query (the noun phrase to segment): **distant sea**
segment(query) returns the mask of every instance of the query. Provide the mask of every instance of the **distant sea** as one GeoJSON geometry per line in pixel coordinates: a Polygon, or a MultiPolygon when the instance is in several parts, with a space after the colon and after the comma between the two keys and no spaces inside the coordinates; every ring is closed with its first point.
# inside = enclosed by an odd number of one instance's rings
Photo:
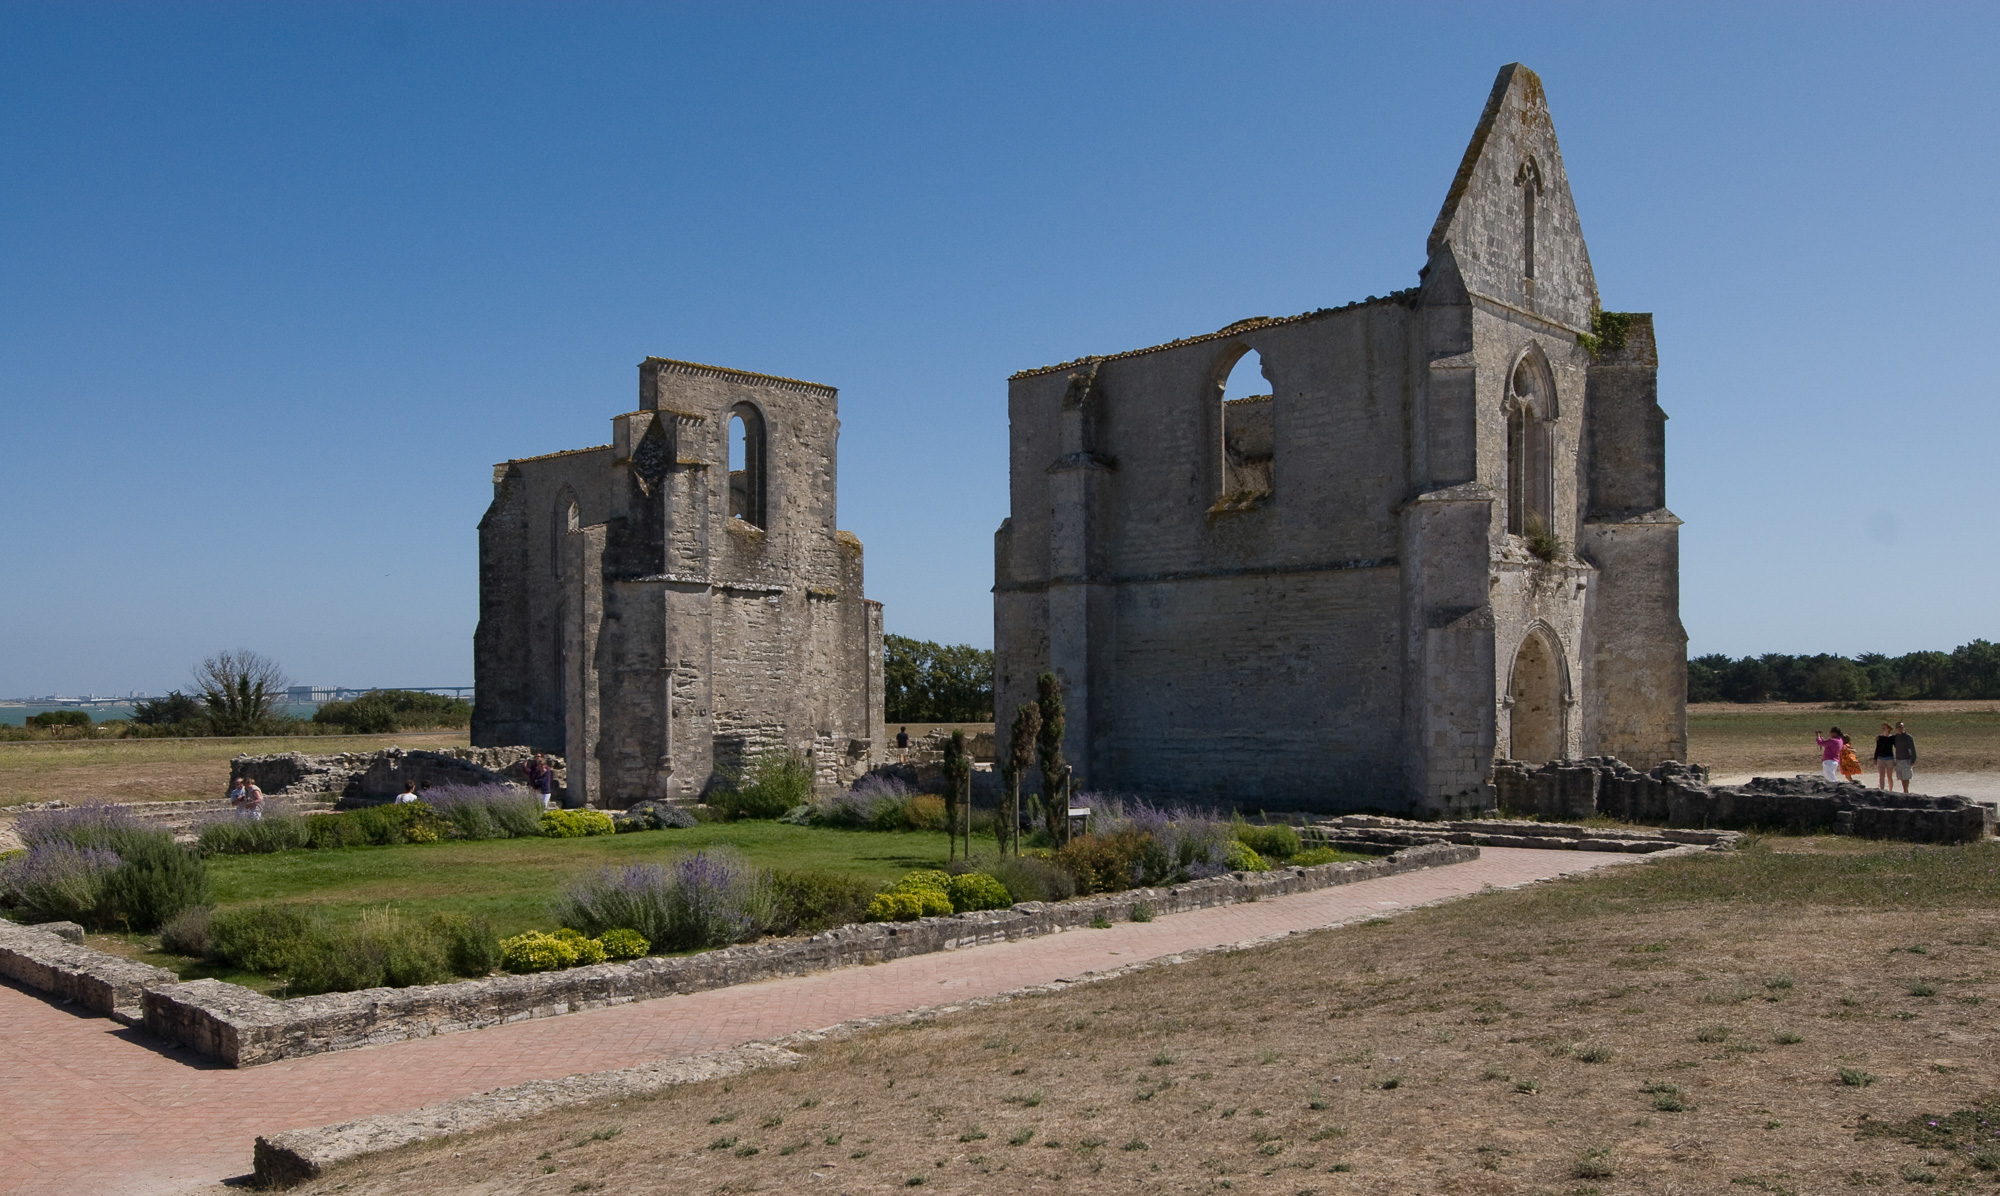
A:
{"type": "MultiPolygon", "coordinates": [[[[0,725],[22,726],[29,716],[49,710],[78,709],[61,705],[29,703],[22,705],[0,705],[0,725]]],[[[133,708],[129,703],[85,708],[94,723],[131,719],[133,708]]],[[[282,712],[296,717],[309,718],[318,708],[318,703],[291,703],[281,707],[282,712]]]]}

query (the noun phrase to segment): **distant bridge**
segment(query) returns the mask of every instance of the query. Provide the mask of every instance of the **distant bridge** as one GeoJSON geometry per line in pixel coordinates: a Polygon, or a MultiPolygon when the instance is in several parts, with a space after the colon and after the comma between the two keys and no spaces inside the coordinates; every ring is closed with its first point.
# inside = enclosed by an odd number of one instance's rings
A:
{"type": "Polygon", "coordinates": [[[407,686],[354,688],[344,687],[291,686],[286,693],[286,701],[296,703],[319,703],[350,700],[365,693],[383,689],[394,689],[435,694],[469,700],[474,692],[474,686],[407,686]]]}

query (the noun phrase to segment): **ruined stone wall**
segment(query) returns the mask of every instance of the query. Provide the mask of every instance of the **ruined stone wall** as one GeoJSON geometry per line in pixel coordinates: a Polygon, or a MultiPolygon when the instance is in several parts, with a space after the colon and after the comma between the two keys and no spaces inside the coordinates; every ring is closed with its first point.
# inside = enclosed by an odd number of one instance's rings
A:
{"type": "MultiPolygon", "coordinates": [[[[497,784],[528,785],[525,767],[533,755],[533,749],[517,746],[492,748],[455,748],[407,751],[396,748],[367,752],[314,755],[295,753],[238,756],[231,760],[230,775],[250,777],[268,797],[318,797],[348,800],[387,799],[401,792],[406,781],[422,788],[451,785],[480,786],[497,784]]],[[[559,800],[567,793],[567,771],[562,757],[548,756],[555,773],[555,795],[559,800]]]]}
{"type": "Polygon", "coordinates": [[[1612,757],[1598,756],[1581,760],[1553,762],[1537,767],[1510,760],[1496,761],[1493,778],[1500,809],[1513,815],[1543,819],[1579,819],[1600,815],[1624,822],[1655,823],[1679,828],[1767,830],[1794,833],[1830,832],[1917,842],[1973,843],[1994,833],[1994,810],[1963,797],[1908,795],[1813,777],[1757,778],[1741,786],[1710,785],[1707,768],[1668,761],[1642,772],[1612,757]]]}
{"type": "Polygon", "coordinates": [[[508,732],[538,744],[551,739],[578,761],[578,788],[596,802],[620,806],[643,799],[692,800],[733,777],[763,752],[789,750],[809,755],[827,785],[844,783],[881,753],[880,614],[862,595],[862,544],[836,527],[836,393],[817,384],[654,358],[641,364],[640,409],[615,417],[610,447],[509,462],[497,468],[495,502],[482,526],[482,617],[476,655],[483,705],[475,712],[474,742],[489,743],[508,732]],[[731,478],[730,417],[740,412],[752,427],[749,456],[731,478]]]}
{"type": "Polygon", "coordinates": [[[1016,379],[1012,387],[1014,515],[997,542],[998,718],[1005,727],[1045,666],[1064,679],[1070,707],[1067,750],[1085,786],[1302,808],[1334,808],[1397,781],[1400,765],[1394,728],[1402,705],[1395,503],[1404,492],[1403,412],[1409,307],[1400,299],[1235,330],[1188,343],[1016,379]],[[1228,504],[1221,386],[1234,365],[1249,350],[1257,350],[1270,383],[1271,492],[1251,505],[1228,504]]]}
{"type": "Polygon", "coordinates": [[[1598,293],[1539,79],[1518,64],[1503,69],[1434,228],[1420,288],[1330,311],[1246,322],[1169,344],[1020,373],[1009,382],[1011,508],[995,539],[996,721],[1004,729],[1045,669],[1062,679],[1069,704],[1065,751],[1089,787],[1292,809],[1405,808],[1429,814],[1479,812],[1493,803],[1487,777],[1495,756],[1571,757],[1609,742],[1649,762],[1682,752],[1685,742],[1677,595],[1676,523],[1664,508],[1606,523],[1604,495],[1663,476],[1650,352],[1608,360],[1600,376],[1578,338],[1590,334],[1598,293]],[[1233,364],[1254,348],[1273,393],[1231,442],[1220,392],[1233,364]],[[1594,384],[1612,411],[1592,421],[1594,384]]]}

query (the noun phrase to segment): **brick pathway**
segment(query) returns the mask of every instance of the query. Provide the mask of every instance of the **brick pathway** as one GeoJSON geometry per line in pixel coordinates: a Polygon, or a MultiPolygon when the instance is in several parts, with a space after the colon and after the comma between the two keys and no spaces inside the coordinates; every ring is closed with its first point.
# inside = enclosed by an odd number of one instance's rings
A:
{"type": "Polygon", "coordinates": [[[692,1054],[847,1021],[1040,984],[1187,950],[1331,925],[1357,917],[1636,859],[1604,853],[1486,849],[1481,860],[1287,897],[1061,934],[646,1002],[231,1071],[100,1018],[71,1013],[26,990],[0,983],[0,1193],[160,1194],[199,1188],[248,1171],[253,1137],[415,1107],[522,1081],[614,1069],[650,1059],[692,1054]]]}

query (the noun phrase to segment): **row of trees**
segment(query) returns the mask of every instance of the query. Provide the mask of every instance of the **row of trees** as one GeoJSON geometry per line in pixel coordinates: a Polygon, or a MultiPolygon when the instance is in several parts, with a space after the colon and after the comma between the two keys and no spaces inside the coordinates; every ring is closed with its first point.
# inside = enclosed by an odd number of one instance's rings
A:
{"type": "Polygon", "coordinates": [[[1704,655],[1688,661],[1688,699],[1693,702],[1832,702],[1870,700],[1955,699],[2000,699],[2000,645],[1981,639],[1947,652],[1917,652],[1891,658],[1883,654],[1794,656],[1775,653],[1737,659],[1721,654],[1704,655]]]}
{"type": "Polygon", "coordinates": [[[222,651],[202,661],[194,670],[193,693],[176,692],[135,705],[132,723],[144,734],[174,736],[232,736],[314,733],[386,733],[423,727],[461,727],[470,724],[471,703],[420,691],[374,690],[348,701],[323,703],[309,722],[287,714],[282,707],[290,682],[277,662],[252,650],[222,651]]]}
{"type": "Polygon", "coordinates": [[[982,722],[992,719],[994,708],[994,652],[965,645],[945,645],[891,634],[884,637],[885,719],[891,723],[927,723],[982,722]]]}

